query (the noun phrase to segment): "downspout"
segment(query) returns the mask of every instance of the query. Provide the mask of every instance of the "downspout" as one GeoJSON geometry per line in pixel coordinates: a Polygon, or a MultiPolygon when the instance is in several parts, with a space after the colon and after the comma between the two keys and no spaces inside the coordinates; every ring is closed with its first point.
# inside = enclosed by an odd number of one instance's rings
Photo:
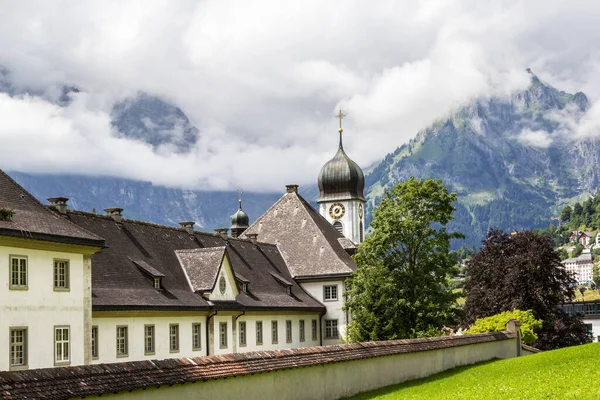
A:
{"type": "Polygon", "coordinates": [[[213,311],[215,312],[209,315],[208,316],[206,320],[206,335],[205,333],[206,341],[206,354],[207,356],[210,355],[210,340],[209,336],[210,330],[209,328],[210,324],[210,320],[213,316],[217,315],[218,311],[213,311]]]}
{"type": "MultiPolygon", "coordinates": [[[[241,313],[234,317],[232,329],[232,332],[236,332],[237,334],[237,338],[235,337],[233,338],[234,342],[232,347],[234,351],[232,352],[236,353],[237,347],[239,343],[239,330],[237,325],[237,321],[239,317],[240,317],[246,314],[245,310],[244,309],[241,313]]],[[[247,330],[246,332],[246,338],[247,336],[247,330]]]]}
{"type": "Polygon", "coordinates": [[[322,323],[322,319],[324,315],[325,315],[327,310],[326,309],[320,313],[319,320],[319,334],[320,346],[323,346],[323,338],[322,323]]]}

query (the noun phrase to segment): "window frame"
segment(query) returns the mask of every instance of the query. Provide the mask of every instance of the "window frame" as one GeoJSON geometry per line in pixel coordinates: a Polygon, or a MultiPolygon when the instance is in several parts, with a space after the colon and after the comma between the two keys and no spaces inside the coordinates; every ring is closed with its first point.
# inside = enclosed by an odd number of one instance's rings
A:
{"type": "Polygon", "coordinates": [[[171,323],[173,324],[169,324],[169,349],[170,353],[178,353],[180,350],[180,337],[179,324],[177,323],[171,323]]]}
{"type": "Polygon", "coordinates": [[[272,320],[271,323],[271,334],[272,344],[278,344],[278,321],[276,320],[272,320]]]}
{"type": "Polygon", "coordinates": [[[238,331],[239,341],[239,346],[244,348],[247,344],[247,332],[246,328],[247,326],[246,321],[239,321],[238,331]]]}
{"type": "MultiPolygon", "coordinates": [[[[29,267],[28,256],[24,255],[10,254],[9,257],[9,269],[8,267],[9,275],[9,290],[28,290],[29,273],[28,271],[29,267]],[[19,284],[13,284],[13,260],[25,260],[25,284],[17,283],[19,284]]],[[[18,279],[20,282],[22,275],[21,277],[22,272],[20,269],[21,266],[19,262],[18,269],[19,269],[17,273],[18,279]]]]}
{"type": "Polygon", "coordinates": [[[203,325],[199,322],[195,322],[197,323],[192,323],[192,349],[193,351],[197,351],[202,349],[202,331],[201,326],[203,325]],[[195,345],[198,344],[198,346],[195,345]]]}
{"type": "Polygon", "coordinates": [[[116,328],[116,354],[117,358],[124,358],[129,356],[128,353],[128,325],[117,325],[116,328]],[[123,352],[120,352],[119,345],[119,341],[122,340],[123,342],[123,352]],[[119,332],[121,329],[124,333],[123,337],[120,337],[119,332]]]}
{"type": "Polygon", "coordinates": [[[290,320],[286,320],[286,343],[292,343],[293,339],[292,332],[292,321],[290,320]]]}
{"type": "Polygon", "coordinates": [[[98,354],[99,346],[98,348],[99,341],[99,337],[98,339],[99,333],[98,326],[94,324],[91,328],[91,330],[90,335],[91,333],[90,351],[92,359],[98,359],[99,357],[99,352],[98,354]]]}
{"type": "Polygon", "coordinates": [[[339,324],[338,319],[329,319],[325,320],[325,339],[339,339],[339,324]],[[335,336],[332,334],[334,333],[333,329],[335,329],[335,336]],[[330,325],[332,326],[328,326],[328,323],[332,324],[330,325]],[[332,325],[335,323],[335,326],[332,325]]]}
{"type": "Polygon", "coordinates": [[[219,322],[219,344],[220,349],[224,349],[228,348],[228,345],[227,322],[219,322]]]}
{"type": "Polygon", "coordinates": [[[54,366],[71,365],[71,350],[70,341],[71,337],[70,332],[70,326],[66,325],[57,325],[53,327],[54,341],[54,366]],[[61,345],[61,355],[64,356],[66,348],[66,359],[59,359],[59,345],[61,345]],[[63,339],[59,340],[57,338],[57,330],[62,330],[63,339]],[[64,333],[65,329],[67,333],[67,340],[64,339],[64,333]]]}
{"type": "Polygon", "coordinates": [[[300,342],[304,342],[305,340],[305,320],[301,319],[300,321],[299,319],[299,338],[300,342]]]}
{"type": "Polygon", "coordinates": [[[53,291],[70,291],[70,259],[54,258],[53,261],[53,291]],[[64,282],[64,286],[57,286],[58,278],[57,271],[57,263],[65,263],[64,282]]]}
{"type": "Polygon", "coordinates": [[[255,325],[256,335],[256,345],[263,345],[263,321],[256,321],[255,325]]]}
{"type": "Polygon", "coordinates": [[[144,355],[154,355],[156,351],[155,342],[155,336],[156,329],[154,324],[145,324],[144,327],[144,339],[143,343],[144,349],[144,355]],[[149,327],[151,329],[151,333],[150,335],[148,331],[149,327]],[[151,344],[151,348],[149,349],[147,344],[151,344]],[[150,342],[147,341],[150,340],[150,342]]]}
{"type": "Polygon", "coordinates": [[[9,371],[19,370],[23,370],[28,369],[28,328],[25,326],[13,326],[9,328],[9,351],[8,355],[9,359],[9,371]],[[18,346],[22,346],[22,364],[13,364],[13,346],[18,346]],[[18,331],[22,331],[22,342],[17,342],[13,343],[13,333],[18,331]]]}
{"type": "Polygon", "coordinates": [[[331,302],[338,301],[339,299],[338,287],[337,283],[332,285],[324,285],[323,288],[323,300],[326,302],[331,302]],[[327,293],[329,288],[329,293],[330,295],[328,299],[327,293]],[[335,291],[335,297],[333,296],[335,291]]]}
{"type": "Polygon", "coordinates": [[[318,340],[318,326],[317,321],[316,319],[312,319],[311,322],[311,334],[313,342],[318,340]]]}

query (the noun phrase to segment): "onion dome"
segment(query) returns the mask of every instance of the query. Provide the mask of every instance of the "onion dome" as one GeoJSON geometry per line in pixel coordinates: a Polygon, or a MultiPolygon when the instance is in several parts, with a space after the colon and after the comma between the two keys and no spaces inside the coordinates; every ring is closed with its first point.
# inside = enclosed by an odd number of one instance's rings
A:
{"type": "Polygon", "coordinates": [[[249,226],[249,218],[247,214],[242,210],[242,201],[240,197],[239,202],[239,208],[231,217],[231,227],[230,227],[233,237],[237,237],[243,233],[249,226]]]}
{"type": "Polygon", "coordinates": [[[362,169],[352,160],[348,157],[343,148],[342,141],[342,134],[343,130],[340,127],[340,138],[339,147],[336,155],[323,166],[318,177],[318,184],[320,191],[320,196],[317,202],[358,199],[364,201],[364,175],[362,169]]]}

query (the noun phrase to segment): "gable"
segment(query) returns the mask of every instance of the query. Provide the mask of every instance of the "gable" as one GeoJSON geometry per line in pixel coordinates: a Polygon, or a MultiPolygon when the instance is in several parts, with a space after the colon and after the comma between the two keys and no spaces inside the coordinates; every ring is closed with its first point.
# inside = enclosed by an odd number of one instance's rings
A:
{"type": "Polygon", "coordinates": [[[231,267],[231,263],[226,251],[225,251],[218,271],[213,289],[208,298],[212,301],[235,301],[239,292],[235,280],[235,276],[231,267]]]}

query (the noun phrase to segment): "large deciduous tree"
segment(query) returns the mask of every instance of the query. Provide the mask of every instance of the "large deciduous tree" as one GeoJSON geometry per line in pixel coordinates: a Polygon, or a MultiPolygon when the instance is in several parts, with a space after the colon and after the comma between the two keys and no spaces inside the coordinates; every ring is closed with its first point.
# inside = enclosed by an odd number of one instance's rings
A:
{"type": "Polygon", "coordinates": [[[479,318],[491,316],[505,311],[531,309],[535,318],[543,321],[542,327],[538,332],[537,346],[543,349],[550,349],[588,342],[590,338],[580,318],[567,316],[558,306],[574,297],[575,293],[575,282],[572,277],[561,264],[559,255],[553,248],[548,239],[532,231],[523,231],[512,235],[498,230],[490,230],[481,250],[473,256],[467,269],[468,279],[463,290],[466,296],[465,309],[465,319],[468,324],[479,318]]]}
{"type": "Polygon", "coordinates": [[[455,271],[455,262],[449,253],[451,239],[463,237],[459,234],[446,231],[446,225],[452,219],[453,205],[457,195],[449,192],[438,179],[418,180],[411,178],[387,192],[374,212],[374,218],[371,224],[373,231],[359,247],[355,256],[357,269],[349,281],[349,293],[347,307],[351,312],[352,320],[349,330],[349,340],[362,341],[417,337],[440,329],[445,324],[453,323],[457,317],[456,296],[448,287],[448,276],[455,271]]]}

